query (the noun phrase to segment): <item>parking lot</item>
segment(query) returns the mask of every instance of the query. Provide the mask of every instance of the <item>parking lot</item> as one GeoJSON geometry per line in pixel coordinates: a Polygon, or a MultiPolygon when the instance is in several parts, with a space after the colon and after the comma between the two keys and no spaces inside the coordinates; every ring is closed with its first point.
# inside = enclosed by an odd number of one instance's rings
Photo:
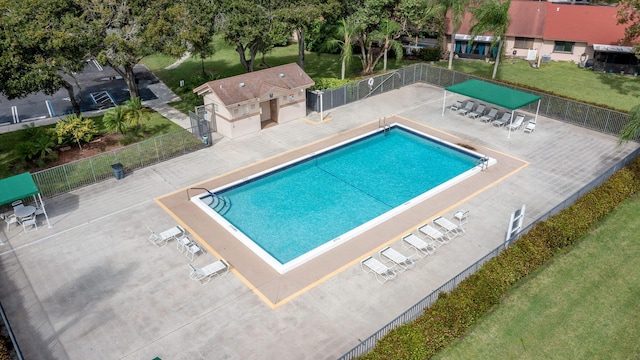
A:
{"type": "MultiPolygon", "coordinates": [[[[83,72],[77,74],[72,78],[67,79],[74,85],[75,95],[83,112],[105,109],[121,103],[129,99],[129,93],[125,81],[112,68],[101,65],[93,60],[89,60],[83,72]]],[[[60,89],[54,94],[50,96],[40,92],[21,99],[8,100],[5,96],[0,96],[0,126],[9,124],[28,123],[35,120],[59,117],[74,112],[66,89],[60,89]]],[[[149,89],[147,85],[158,83],[157,79],[146,67],[139,65],[134,68],[139,87],[140,96],[143,101],[156,99],[156,95],[149,89]]]]}

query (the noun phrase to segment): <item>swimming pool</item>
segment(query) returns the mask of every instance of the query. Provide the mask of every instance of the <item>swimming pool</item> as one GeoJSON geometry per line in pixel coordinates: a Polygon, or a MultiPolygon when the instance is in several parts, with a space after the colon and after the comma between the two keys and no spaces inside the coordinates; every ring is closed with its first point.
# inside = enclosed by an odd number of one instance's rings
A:
{"type": "Polygon", "coordinates": [[[211,191],[217,195],[215,199],[205,192],[190,199],[281,274],[294,268],[363,232],[454,184],[480,171],[482,166],[492,165],[495,161],[477,153],[417,132],[401,125],[395,124],[389,129],[375,131],[251,176],[211,191]],[[208,206],[211,202],[219,213],[208,206]]]}

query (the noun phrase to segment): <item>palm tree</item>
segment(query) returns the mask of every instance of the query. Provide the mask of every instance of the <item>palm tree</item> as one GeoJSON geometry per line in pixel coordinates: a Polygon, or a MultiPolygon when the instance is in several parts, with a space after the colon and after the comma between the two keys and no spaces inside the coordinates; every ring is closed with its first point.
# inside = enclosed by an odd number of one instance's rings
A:
{"type": "Polygon", "coordinates": [[[449,11],[450,15],[452,29],[450,47],[448,69],[451,70],[455,49],[455,36],[461,25],[465,14],[467,11],[470,4],[473,0],[436,0],[444,19],[449,11]]]}
{"type": "MultiPolygon", "coordinates": [[[[402,30],[402,25],[395,21],[387,19],[383,19],[377,31],[371,34],[373,39],[377,40],[383,45],[383,56],[384,72],[387,68],[387,53],[390,48],[396,55],[398,60],[402,58],[403,52],[402,44],[396,40],[399,36],[402,30]]],[[[371,65],[372,72],[378,62],[379,56],[371,65]]]]}
{"type": "Polygon", "coordinates": [[[341,79],[344,80],[345,76],[346,68],[351,62],[353,55],[352,45],[355,40],[355,37],[358,32],[358,27],[354,22],[347,19],[341,19],[338,24],[337,28],[335,30],[334,37],[328,40],[324,45],[327,48],[331,50],[338,48],[340,48],[341,54],[341,61],[342,65],[341,70],[341,79]]]}
{"type": "Polygon", "coordinates": [[[128,130],[128,123],[125,116],[127,111],[126,106],[120,105],[106,111],[103,117],[103,123],[106,129],[112,132],[123,134],[128,130]]]}
{"type": "Polygon", "coordinates": [[[489,0],[480,6],[472,10],[474,17],[474,23],[470,29],[472,39],[479,35],[489,32],[493,33],[493,39],[490,48],[498,47],[492,78],[496,77],[499,62],[502,55],[502,47],[510,22],[509,14],[508,13],[511,0],[506,0],[504,3],[499,0],[489,0]]]}
{"type": "Polygon", "coordinates": [[[628,121],[623,128],[619,136],[618,144],[621,145],[631,140],[639,139],[640,131],[640,104],[633,107],[630,111],[627,118],[628,121]]]}
{"type": "Polygon", "coordinates": [[[125,108],[124,118],[130,127],[135,128],[137,127],[149,119],[150,113],[148,108],[143,105],[140,97],[135,97],[123,103],[123,105],[125,108]]]}

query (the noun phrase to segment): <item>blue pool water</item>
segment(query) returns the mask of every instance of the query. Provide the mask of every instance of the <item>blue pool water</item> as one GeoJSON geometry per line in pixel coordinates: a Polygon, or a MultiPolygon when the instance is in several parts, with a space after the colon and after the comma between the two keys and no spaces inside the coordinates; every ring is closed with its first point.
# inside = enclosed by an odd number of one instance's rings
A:
{"type": "Polygon", "coordinates": [[[478,165],[479,157],[465,153],[450,146],[429,139],[404,128],[394,127],[386,133],[377,133],[243,183],[216,192],[218,196],[228,199],[230,206],[220,213],[226,220],[279,262],[284,264],[395,208],[478,165]]]}

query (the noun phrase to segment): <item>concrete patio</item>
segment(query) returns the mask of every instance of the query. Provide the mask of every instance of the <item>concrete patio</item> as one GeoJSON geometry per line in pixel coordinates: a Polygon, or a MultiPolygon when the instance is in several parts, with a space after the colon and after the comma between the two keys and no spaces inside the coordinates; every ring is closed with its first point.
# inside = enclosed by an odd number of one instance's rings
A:
{"type": "MultiPolygon", "coordinates": [[[[45,200],[53,228],[42,227],[36,232],[23,234],[19,227],[0,233],[6,244],[0,247],[0,300],[6,312],[26,359],[224,359],[335,359],[504,241],[509,214],[526,203],[527,209],[525,224],[545,213],[637,147],[635,142],[618,148],[614,137],[540,117],[535,132],[526,135],[522,130],[510,133],[502,129],[447,112],[442,116],[442,89],[421,83],[325,112],[332,120],[320,122],[317,114],[233,140],[218,137],[209,148],[129,174],[122,180],[110,180],[45,200]],[[174,242],[160,249],[148,242],[149,228],[160,232],[178,222],[153,200],[293,150],[393,114],[419,123],[446,138],[513,158],[521,164],[477,188],[466,181],[452,188],[450,201],[434,201],[401,221],[397,228],[377,234],[383,239],[370,249],[354,254],[351,260],[296,291],[283,303],[273,306],[253,290],[266,284],[251,284],[238,269],[203,286],[189,279],[188,259],[176,249],[174,242]],[[440,214],[448,216],[461,207],[472,211],[465,235],[438,249],[436,254],[417,261],[417,267],[382,285],[361,270],[358,261],[386,244],[408,254],[397,242],[402,234],[440,214]]],[[[199,267],[212,262],[224,249],[203,245],[207,251],[192,262],[199,267]]],[[[456,95],[449,96],[448,104],[461,98],[456,95]]],[[[501,170],[499,163],[488,172],[501,170]]]]}

